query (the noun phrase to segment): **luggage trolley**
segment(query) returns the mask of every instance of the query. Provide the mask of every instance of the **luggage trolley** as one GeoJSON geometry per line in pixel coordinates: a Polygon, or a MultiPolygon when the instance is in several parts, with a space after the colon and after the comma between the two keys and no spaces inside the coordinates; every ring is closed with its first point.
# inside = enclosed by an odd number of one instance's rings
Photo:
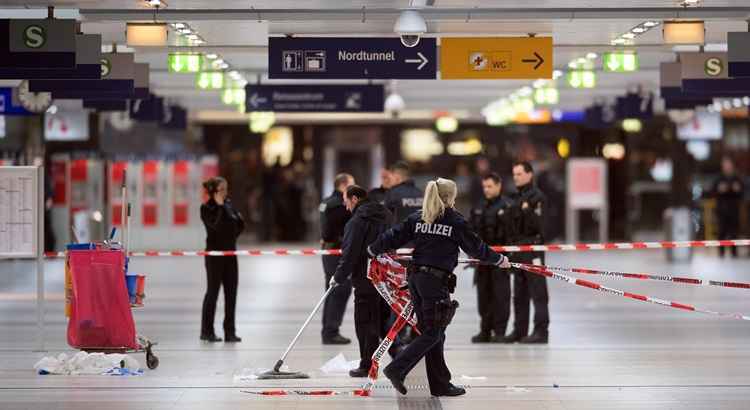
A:
{"type": "Polygon", "coordinates": [[[69,317],[67,333],[67,341],[71,347],[88,352],[119,353],[145,352],[147,368],[154,370],[159,366],[159,360],[152,350],[155,343],[143,336],[137,335],[131,309],[143,306],[143,280],[127,280],[138,286],[131,286],[131,293],[126,285],[126,258],[124,250],[118,244],[105,242],[94,244],[72,244],[67,246],[65,267],[66,275],[66,313],[69,317]]]}

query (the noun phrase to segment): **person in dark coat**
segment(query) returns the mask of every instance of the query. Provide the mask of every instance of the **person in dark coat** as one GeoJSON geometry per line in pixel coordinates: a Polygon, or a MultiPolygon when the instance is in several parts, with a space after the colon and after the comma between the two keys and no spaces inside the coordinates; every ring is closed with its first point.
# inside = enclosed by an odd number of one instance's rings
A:
{"type": "Polygon", "coordinates": [[[350,277],[354,290],[354,318],[356,335],[359,343],[360,365],[349,373],[351,377],[366,377],[371,366],[371,358],[379,345],[383,333],[384,325],[390,314],[390,308],[367,277],[367,245],[375,240],[379,234],[387,229],[390,216],[388,210],[382,205],[369,199],[365,190],[361,186],[353,185],[346,189],[344,199],[347,209],[352,212],[352,216],[345,226],[341,258],[331,281],[332,286],[344,285],[350,277]]]}
{"type": "Polygon", "coordinates": [[[381,170],[381,184],[379,187],[371,189],[368,193],[368,198],[383,205],[385,204],[385,200],[387,192],[391,188],[392,184],[391,179],[391,173],[389,169],[385,168],[381,170]]]}
{"type": "MultiPolygon", "coordinates": [[[[207,290],[203,301],[201,331],[200,339],[209,342],[219,342],[223,340],[214,333],[214,319],[217,301],[220,287],[224,287],[225,312],[223,325],[225,342],[241,342],[241,338],[236,335],[235,315],[238,281],[238,262],[236,256],[205,256],[205,263],[207,275],[207,290]]],[[[200,213],[207,233],[206,242],[206,251],[227,251],[236,250],[237,239],[246,226],[241,214],[233,208],[231,201],[227,198],[228,186],[227,181],[219,176],[207,180],[203,185],[209,196],[209,200],[201,206],[200,213]]]]}
{"type": "MultiPolygon", "coordinates": [[[[343,195],[346,189],[355,183],[353,176],[346,173],[340,173],[334,179],[334,192],[322,201],[319,207],[321,236],[321,246],[322,250],[341,249],[345,226],[351,216],[351,212],[345,207],[343,195]]],[[[351,282],[347,280],[332,290],[323,307],[321,336],[323,344],[349,344],[351,340],[341,335],[340,330],[348,301],[352,291],[351,282]]],[[[325,286],[328,287],[331,279],[335,272],[341,258],[341,255],[323,255],[322,260],[325,277],[325,286]]]]}
{"type": "Polygon", "coordinates": [[[459,304],[449,298],[455,289],[456,278],[453,272],[458,263],[459,248],[480,261],[505,269],[510,267],[507,257],[495,252],[471,230],[465,218],[454,209],[457,192],[455,181],[440,178],[427,184],[422,210],[409,216],[406,220],[382,234],[367,249],[368,254],[373,257],[399,248],[410,242],[414,242],[413,260],[408,269],[408,284],[417,317],[420,334],[382,371],[401,395],[408,392],[403,382],[408,373],[424,358],[430,391],[433,396],[457,396],[465,394],[465,390],[452,384],[451,375],[444,358],[445,332],[459,304]]]}
{"type": "Polygon", "coordinates": [[[401,161],[394,164],[389,168],[390,172],[390,182],[392,185],[385,194],[385,206],[393,215],[393,224],[397,224],[401,222],[410,215],[420,210],[422,206],[423,194],[421,190],[417,188],[411,177],[410,166],[406,163],[401,161]]]}
{"type": "MultiPolygon", "coordinates": [[[[717,205],[716,210],[719,229],[719,240],[738,239],[740,219],[740,207],[744,192],[744,185],[742,179],[736,174],[734,163],[730,158],[726,157],[722,159],[721,165],[722,175],[715,181],[712,191],[717,200],[717,205]]],[[[736,246],[730,246],[731,254],[735,259],[738,255],[736,246]]],[[[723,258],[725,247],[719,247],[719,256],[723,258]]]]}

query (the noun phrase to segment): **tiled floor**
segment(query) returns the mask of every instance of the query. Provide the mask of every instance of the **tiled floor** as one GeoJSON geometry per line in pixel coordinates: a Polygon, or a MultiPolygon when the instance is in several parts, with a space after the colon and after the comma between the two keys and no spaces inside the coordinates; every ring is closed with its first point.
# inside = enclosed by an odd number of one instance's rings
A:
{"type": "MultiPolygon", "coordinates": [[[[31,367],[42,356],[68,350],[62,308],[62,265],[58,262],[48,263],[45,352],[38,352],[33,265],[25,262],[0,261],[0,409],[235,409],[240,408],[287,409],[390,408],[411,409],[493,408],[514,409],[746,409],[750,407],[750,322],[712,317],[630,300],[558,282],[550,282],[552,324],[549,346],[507,346],[471,345],[468,338],[477,331],[476,301],[469,271],[458,270],[460,281],[457,297],[463,304],[448,332],[447,359],[456,383],[469,385],[468,394],[460,398],[433,399],[424,388],[424,370],[418,366],[406,382],[414,387],[406,397],[401,397],[386,383],[379,383],[372,397],[266,397],[244,392],[272,389],[335,389],[343,392],[360,386],[360,380],[321,374],[319,367],[342,350],[348,359],[356,359],[356,344],[342,348],[321,345],[317,317],[286,362],[293,369],[311,373],[312,379],[292,381],[263,381],[235,383],[233,376],[245,368],[271,367],[323,291],[323,278],[318,257],[258,257],[242,259],[237,326],[244,342],[237,345],[206,345],[197,341],[205,276],[201,258],[136,259],[133,270],[149,273],[147,306],[134,314],[140,332],[159,340],[160,367],[138,378],[37,376],[31,367]]],[[[750,259],[719,260],[713,251],[699,251],[690,264],[667,264],[662,250],[548,254],[549,265],[578,266],[750,282],[750,259]]],[[[585,277],[611,286],[720,311],[750,313],[750,291],[652,282],[585,277]]],[[[342,334],[354,336],[351,311],[347,312],[342,334]]],[[[217,331],[222,316],[217,314],[217,331]]]]}

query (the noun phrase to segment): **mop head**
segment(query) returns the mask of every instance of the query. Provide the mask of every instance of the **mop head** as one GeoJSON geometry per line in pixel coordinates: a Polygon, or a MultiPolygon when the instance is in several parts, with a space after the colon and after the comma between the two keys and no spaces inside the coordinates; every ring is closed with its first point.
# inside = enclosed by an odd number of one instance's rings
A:
{"type": "Polygon", "coordinates": [[[258,375],[258,380],[272,380],[295,379],[309,379],[310,377],[308,374],[300,372],[291,372],[277,371],[271,370],[258,375]]]}

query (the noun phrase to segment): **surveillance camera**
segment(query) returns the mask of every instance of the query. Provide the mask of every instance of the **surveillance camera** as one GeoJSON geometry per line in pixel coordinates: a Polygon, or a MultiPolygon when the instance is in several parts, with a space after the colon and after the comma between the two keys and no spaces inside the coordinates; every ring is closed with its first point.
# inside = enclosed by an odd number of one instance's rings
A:
{"type": "Polygon", "coordinates": [[[399,33],[402,44],[407,47],[414,47],[418,44],[422,34],[424,34],[427,30],[426,22],[419,12],[415,10],[405,10],[401,12],[394,26],[394,32],[399,33]]]}
{"type": "Polygon", "coordinates": [[[401,34],[400,37],[402,45],[406,47],[413,47],[417,46],[420,40],[420,35],[416,34],[401,34]]]}

